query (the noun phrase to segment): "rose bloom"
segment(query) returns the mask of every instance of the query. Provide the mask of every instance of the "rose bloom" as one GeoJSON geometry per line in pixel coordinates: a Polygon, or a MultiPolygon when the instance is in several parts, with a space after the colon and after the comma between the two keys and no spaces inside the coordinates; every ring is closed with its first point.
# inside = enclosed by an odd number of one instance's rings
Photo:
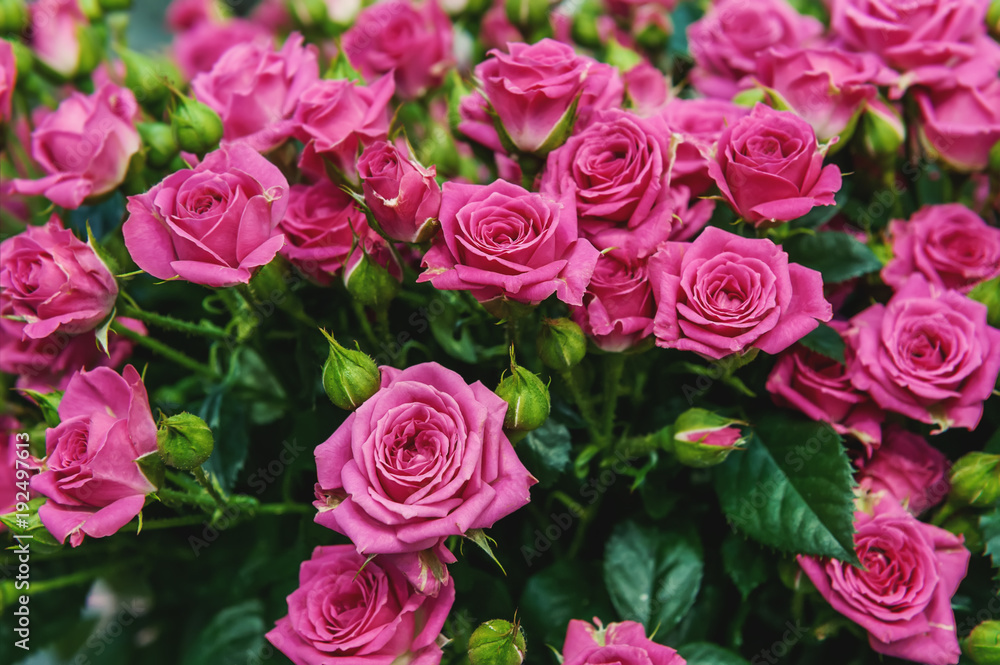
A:
{"type": "Polygon", "coordinates": [[[506,50],[508,43],[516,43],[525,41],[523,34],[510,21],[507,16],[504,0],[492,0],[492,5],[485,13],[480,22],[479,38],[484,48],[506,50]]]}
{"type": "Polygon", "coordinates": [[[426,0],[416,8],[410,0],[394,0],[375,4],[363,10],[352,27],[343,36],[343,49],[350,62],[366,79],[370,80],[393,71],[397,92],[402,99],[414,99],[440,85],[446,72],[454,63],[452,52],[453,32],[451,22],[438,5],[437,0],[426,0]]]}
{"type": "Polygon", "coordinates": [[[41,473],[31,479],[30,490],[49,499],[38,511],[42,524],[62,544],[68,537],[74,547],[81,545],[85,534],[95,538],[112,535],[142,511],[146,495],[157,489],[140,471],[136,461],[140,456],[156,453],[156,427],[150,409],[146,391],[138,372],[129,364],[120,375],[106,367],[80,372],[71,379],[58,407],[61,424],[46,431],[46,455],[41,473]]]}
{"type": "Polygon", "coordinates": [[[990,396],[1000,371],[1000,330],[988,326],[986,305],[970,300],[956,291],[947,291],[931,285],[920,275],[913,275],[885,305],[874,304],[853,318],[846,339],[858,361],[852,366],[851,381],[855,387],[868,392],[883,409],[894,411],[923,422],[937,424],[940,432],[950,427],[976,428],[983,411],[983,402],[990,396]]]}
{"type": "Polygon", "coordinates": [[[95,47],[89,45],[85,46],[81,32],[89,27],[89,23],[80,6],[78,0],[39,0],[28,6],[30,17],[30,46],[35,57],[48,68],[65,79],[71,78],[82,70],[90,71],[97,63],[92,61],[94,54],[89,52],[95,47]]]}
{"type": "Polygon", "coordinates": [[[767,48],[779,45],[800,49],[823,32],[823,25],[814,18],[801,15],[785,0],[720,0],[712,5],[704,17],[688,26],[688,35],[691,54],[695,61],[695,67],[691,73],[691,81],[695,88],[707,97],[729,100],[744,86],[743,79],[756,71],[756,59],[767,48]]]}
{"type": "Polygon", "coordinates": [[[0,286],[2,290],[2,308],[4,313],[24,319],[23,336],[40,340],[54,333],[77,334],[93,330],[111,314],[118,292],[117,281],[89,244],[77,239],[72,231],[64,229],[59,219],[54,216],[43,226],[30,226],[23,232],[0,243],[0,286]]]}
{"type": "Polygon", "coordinates": [[[758,59],[755,80],[773,95],[777,95],[784,105],[808,122],[813,127],[819,140],[826,141],[838,136],[845,141],[866,104],[878,98],[878,85],[889,85],[896,77],[875,55],[851,53],[834,47],[804,49],[787,47],[767,49],[758,59]]]}
{"type": "Polygon", "coordinates": [[[803,216],[817,205],[835,205],[834,194],[840,189],[842,182],[840,169],[835,165],[822,166],[827,149],[818,145],[815,133],[809,124],[793,113],[775,110],[758,103],[751,113],[724,131],[719,139],[715,160],[709,161],[709,174],[719,187],[724,198],[743,219],[759,228],[767,228],[803,216]]]}
{"type": "Polygon", "coordinates": [[[135,123],[138,117],[138,105],[131,91],[106,82],[91,95],[75,92],[61,102],[56,111],[45,116],[32,133],[31,151],[33,159],[47,175],[37,180],[12,180],[13,191],[27,195],[43,195],[56,204],[73,210],[86,202],[114,191],[124,180],[132,157],[138,152],[141,142],[135,123]]]}
{"type": "Polygon", "coordinates": [[[498,179],[488,186],[468,185],[449,182],[444,185],[440,217],[441,229],[422,261],[426,271],[419,276],[418,282],[430,281],[439,290],[469,290],[480,303],[501,298],[534,305],[555,293],[559,299],[571,305],[581,305],[584,291],[590,280],[599,253],[587,240],[579,238],[574,203],[569,194],[560,202],[498,179]]]}
{"type": "MultiPolygon", "coordinates": [[[[881,444],[881,423],[885,416],[868,395],[858,390],[851,384],[849,367],[855,362],[851,349],[845,349],[846,365],[797,344],[781,354],[768,378],[766,388],[778,406],[795,408],[814,420],[831,424],[838,433],[852,435],[862,442],[869,454],[881,444]]],[[[843,336],[848,327],[845,322],[832,321],[828,324],[843,336]]]]}
{"type": "Polygon", "coordinates": [[[956,665],[960,655],[951,600],[966,572],[971,553],[963,546],[962,538],[940,528],[918,521],[890,498],[884,497],[867,512],[855,512],[855,549],[863,569],[835,560],[798,556],[799,564],[822,595],[837,611],[868,631],[871,646],[877,653],[931,665],[956,665]]]}
{"type": "Polygon", "coordinates": [[[279,170],[246,143],[235,143],[212,152],[195,168],[176,171],[143,195],[129,197],[127,208],[130,215],[123,227],[125,243],[133,259],[141,269],[160,279],[179,278],[215,288],[249,282],[253,270],[270,262],[286,241],[277,227],[288,205],[288,182],[279,170]]]}
{"type": "Polygon", "coordinates": [[[220,22],[208,21],[197,22],[192,28],[180,33],[175,37],[172,49],[181,72],[190,81],[203,72],[209,72],[224,54],[234,47],[253,44],[266,49],[271,42],[271,34],[265,27],[244,19],[237,18],[220,22]]]}
{"type": "Polygon", "coordinates": [[[919,90],[914,95],[920,109],[919,134],[922,145],[931,155],[940,159],[953,168],[964,172],[981,171],[987,169],[991,149],[1000,139],[1000,79],[994,77],[990,82],[979,87],[959,86],[945,90],[933,91],[919,90]]]}
{"type": "Polygon", "coordinates": [[[300,566],[299,587],[287,598],[288,612],[265,637],[296,665],[325,665],[339,660],[357,665],[384,665],[388,663],[406,663],[410,665],[436,665],[443,658],[438,638],[456,595],[451,583],[436,597],[428,597],[416,591],[397,567],[383,555],[369,561],[348,544],[315,548],[310,559],[300,566]]]}
{"type": "Polygon", "coordinates": [[[327,179],[313,185],[292,185],[289,192],[289,205],[277,229],[284,234],[287,242],[280,253],[308,276],[321,284],[330,284],[332,276],[340,271],[354,244],[356,231],[366,225],[363,213],[349,195],[327,179]]]}
{"type": "Polygon", "coordinates": [[[642,624],[632,621],[612,623],[605,627],[596,617],[593,625],[584,621],[574,619],[569,622],[562,652],[563,665],[601,665],[612,663],[623,665],[685,665],[686,661],[672,648],[656,643],[649,639],[642,624]]]}
{"type": "Polygon", "coordinates": [[[222,23],[225,17],[222,12],[220,3],[216,0],[172,0],[166,9],[165,22],[170,29],[175,32],[181,32],[192,29],[199,24],[205,22],[222,23]]]}
{"type": "Polygon", "coordinates": [[[492,526],[494,522],[529,503],[529,487],[536,482],[520,462],[502,427],[508,404],[479,382],[469,385],[460,375],[432,361],[400,370],[386,366],[381,367],[381,389],[351,414],[332,436],[316,448],[319,490],[329,498],[320,504],[316,522],[350,537],[360,554],[416,552],[437,546],[446,537],[492,526]]]}
{"type": "Polygon", "coordinates": [[[649,272],[657,304],[654,327],[657,346],[693,351],[705,357],[716,359],[757,348],[771,354],[780,352],[816,328],[818,321],[830,321],[833,309],[823,297],[822,278],[818,272],[788,261],[787,253],[768,239],[746,239],[718,228],[708,226],[693,243],[666,242],[650,260],[649,272]]]}
{"type": "Polygon", "coordinates": [[[4,40],[0,40],[0,125],[11,120],[13,94],[16,84],[17,73],[15,57],[12,44],[4,40]]]}
{"type": "Polygon", "coordinates": [[[387,140],[391,113],[388,106],[394,92],[393,77],[384,76],[368,86],[362,86],[353,81],[334,79],[324,79],[315,83],[304,92],[295,111],[295,137],[306,144],[298,164],[304,171],[319,178],[326,177],[328,168],[333,169],[331,175],[357,182],[356,160],[360,149],[377,141],[387,140]]]}
{"type": "Polygon", "coordinates": [[[671,99],[672,94],[670,88],[669,82],[662,72],[645,59],[639,64],[633,67],[623,74],[623,81],[626,87],[626,94],[630,104],[632,112],[641,117],[649,117],[661,111],[671,99]]]}
{"type": "Polygon", "coordinates": [[[436,220],[441,206],[441,190],[435,179],[436,171],[434,166],[426,168],[416,163],[391,143],[379,141],[366,148],[358,160],[358,171],[362,182],[365,201],[382,230],[388,237],[400,241],[413,243],[428,241],[436,230],[436,220]]]}
{"type": "Polygon", "coordinates": [[[618,352],[628,350],[652,334],[655,306],[645,263],[641,260],[625,261],[615,257],[616,251],[599,257],[581,307],[572,308],[574,320],[599,348],[609,352],[618,352]]]}
{"type": "Polygon", "coordinates": [[[917,516],[941,502],[948,494],[950,487],[948,476],[948,461],[944,454],[932,446],[922,436],[907,431],[894,424],[886,428],[883,445],[876,451],[870,460],[858,460],[860,468],[858,477],[861,487],[872,492],[884,492],[914,515],[917,516]]]}
{"type": "Polygon", "coordinates": [[[319,79],[318,51],[315,45],[305,45],[301,34],[293,33],[278,52],[274,52],[272,45],[259,42],[242,43],[227,50],[209,72],[198,75],[191,83],[196,98],[220,114],[224,128],[224,141],[243,140],[261,153],[275,148],[290,136],[295,126],[291,118],[303,91],[319,79]]]}
{"type": "MultiPolygon", "coordinates": [[[[0,414],[0,515],[5,515],[14,511],[16,507],[18,490],[17,483],[16,461],[18,457],[18,443],[25,442],[24,437],[18,438],[18,434],[24,432],[21,424],[14,418],[6,414],[0,414]]],[[[5,524],[0,523],[0,534],[8,529],[5,524]]],[[[22,447],[19,449],[27,451],[27,448],[22,447]]]]}
{"type": "Polygon", "coordinates": [[[723,100],[678,98],[670,101],[664,108],[663,117],[673,134],[676,145],[676,154],[670,184],[687,186],[694,196],[702,195],[714,184],[708,173],[710,155],[723,132],[749,113],[748,109],[723,100]]]}
{"type": "Polygon", "coordinates": [[[964,205],[953,203],[925,206],[915,213],[909,221],[891,220],[888,230],[894,256],[882,270],[881,275],[884,282],[895,288],[901,288],[912,274],[919,273],[932,285],[939,288],[968,292],[978,284],[1000,275],[1000,230],[987,224],[984,220],[964,205]]]}

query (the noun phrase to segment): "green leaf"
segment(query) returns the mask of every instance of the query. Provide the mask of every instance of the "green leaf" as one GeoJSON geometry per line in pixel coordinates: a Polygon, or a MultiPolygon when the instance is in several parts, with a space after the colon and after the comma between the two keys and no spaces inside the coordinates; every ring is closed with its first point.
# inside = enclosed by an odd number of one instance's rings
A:
{"type": "Polygon", "coordinates": [[[21,388],[17,390],[37,404],[41,411],[47,426],[51,428],[59,425],[61,421],[57,411],[63,395],[63,391],[56,391],[49,393],[41,393],[33,390],[21,388]]]}
{"type": "Polygon", "coordinates": [[[697,642],[687,644],[678,649],[678,653],[685,659],[688,665],[748,665],[747,661],[738,655],[720,646],[705,642],[697,642]]]}
{"type": "Polygon", "coordinates": [[[839,333],[827,324],[820,323],[818,327],[800,340],[798,341],[811,350],[845,365],[845,342],[839,333]]]}
{"type": "Polygon", "coordinates": [[[463,534],[465,538],[469,539],[474,543],[488,555],[500,569],[505,576],[506,573],[493,551],[491,544],[496,546],[496,541],[486,535],[483,529],[470,529],[463,534]]]}
{"type": "Polygon", "coordinates": [[[697,533],[691,528],[645,527],[629,521],[617,525],[606,544],[604,563],[604,579],[611,599],[621,619],[637,621],[644,624],[649,635],[658,630],[662,634],[674,627],[694,603],[700,587],[703,571],[703,563],[701,545],[697,533]]]}
{"type": "Polygon", "coordinates": [[[813,235],[801,234],[789,238],[782,246],[788,254],[791,261],[819,271],[825,283],[839,283],[862,275],[880,270],[883,265],[871,249],[848,234],[839,232],[821,232],[813,235]]]}
{"type": "MultiPolygon", "coordinates": [[[[601,584],[585,583],[580,581],[598,579],[600,574],[596,567],[576,560],[563,560],[530,577],[525,585],[518,607],[530,640],[540,648],[543,643],[562,648],[568,622],[575,618],[589,619],[593,617],[610,618],[613,610],[601,584]],[[536,641],[535,634],[541,638],[536,641]]],[[[537,651],[540,655],[544,650],[537,647],[537,651]]]]}
{"type": "Polygon", "coordinates": [[[982,537],[985,548],[985,554],[990,556],[993,567],[997,569],[993,579],[1000,581],[1000,507],[989,513],[983,514],[980,518],[979,524],[982,537]]]}
{"type": "Polygon", "coordinates": [[[687,56],[689,52],[689,45],[687,37],[687,29],[690,24],[695,22],[703,16],[703,12],[697,3],[685,2],[679,4],[671,14],[671,20],[673,24],[673,30],[667,46],[668,53],[675,56],[680,55],[687,56]]]}
{"type": "Polygon", "coordinates": [[[246,400],[253,403],[250,412],[251,423],[257,425],[267,424],[280,418],[286,412],[282,402],[287,396],[286,391],[256,350],[244,346],[238,348],[233,357],[227,382],[233,382],[235,391],[239,392],[241,388],[252,389],[253,393],[247,396],[246,400]],[[264,400],[260,396],[266,396],[272,399],[264,400]]]}
{"type": "Polygon", "coordinates": [[[733,533],[728,533],[721,547],[723,566],[726,572],[739,590],[745,602],[751,592],[762,584],[768,579],[769,573],[766,560],[761,549],[757,546],[750,543],[733,533]]]}
{"type": "Polygon", "coordinates": [[[550,487],[568,468],[571,461],[570,454],[572,446],[570,433],[566,426],[555,421],[550,417],[541,427],[529,433],[517,447],[517,453],[522,462],[539,481],[541,487],[550,487]]]}
{"type": "Polygon", "coordinates": [[[209,426],[216,435],[214,448],[210,457],[204,465],[206,471],[215,475],[223,489],[228,492],[233,488],[237,477],[246,460],[249,444],[248,424],[249,416],[245,402],[227,393],[223,386],[218,386],[211,391],[204,401],[198,414],[209,426]]]}
{"type": "Polygon", "coordinates": [[[780,414],[769,414],[758,419],[746,450],[716,467],[715,484],[722,508],[731,526],[767,546],[791,553],[833,557],[851,563],[859,563],[853,548],[853,489],[855,485],[850,462],[845,453],[840,436],[828,425],[780,414]]]}
{"type": "Polygon", "coordinates": [[[191,645],[186,656],[182,661],[188,665],[242,665],[255,658],[259,659],[264,642],[264,634],[267,630],[263,617],[263,604],[257,599],[223,609],[207,624],[198,637],[191,645]]]}

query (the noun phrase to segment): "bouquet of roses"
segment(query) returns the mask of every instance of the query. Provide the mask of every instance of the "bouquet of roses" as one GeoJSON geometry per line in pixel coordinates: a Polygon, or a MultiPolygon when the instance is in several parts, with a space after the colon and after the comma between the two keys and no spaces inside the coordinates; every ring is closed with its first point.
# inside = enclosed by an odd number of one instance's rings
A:
{"type": "Polygon", "coordinates": [[[173,0],[164,10],[172,40],[162,45],[139,25],[156,4],[126,0],[0,0],[0,389],[1,653],[7,663],[295,663],[299,665],[519,665],[743,665],[829,663],[1000,664],[1000,42],[1000,1],[944,0],[173,0]]]}

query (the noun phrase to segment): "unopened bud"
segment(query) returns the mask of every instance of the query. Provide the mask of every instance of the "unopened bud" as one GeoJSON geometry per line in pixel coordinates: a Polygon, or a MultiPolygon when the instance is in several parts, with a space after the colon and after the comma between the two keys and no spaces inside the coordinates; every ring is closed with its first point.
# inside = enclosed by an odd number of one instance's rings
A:
{"type": "Polygon", "coordinates": [[[989,6],[986,18],[987,27],[989,31],[995,38],[1000,36],[1000,0],[992,0],[989,6]]]}
{"type": "Polygon", "coordinates": [[[503,376],[495,392],[509,405],[504,420],[504,429],[509,431],[524,432],[536,429],[546,422],[551,406],[548,388],[537,375],[516,364],[513,347],[511,347],[511,361],[510,374],[503,376]]]}
{"type": "Polygon", "coordinates": [[[992,146],[989,155],[989,167],[991,171],[996,174],[1000,174],[1000,140],[992,146]]]}
{"type": "Polygon", "coordinates": [[[673,444],[676,457],[684,465],[697,468],[704,468],[722,463],[732,452],[745,446],[746,438],[738,427],[733,426],[744,423],[737,420],[720,416],[704,409],[694,408],[686,411],[675,421],[673,444]]]}
{"type": "Polygon", "coordinates": [[[198,467],[210,457],[214,447],[214,436],[206,422],[197,416],[185,412],[164,419],[160,422],[157,433],[157,448],[164,463],[168,466],[182,470],[191,470],[198,467]]]}
{"type": "Polygon", "coordinates": [[[13,34],[20,33],[26,26],[28,19],[26,4],[23,0],[0,0],[0,32],[7,34],[13,34]]]}
{"type": "Polygon", "coordinates": [[[977,507],[990,507],[1000,499],[1000,455],[990,454],[982,452],[971,452],[960,458],[951,468],[951,489],[949,500],[961,504],[977,507]]]}
{"type": "Polygon", "coordinates": [[[866,150],[869,154],[890,157],[895,156],[903,144],[906,134],[906,129],[902,117],[883,100],[872,100],[862,115],[862,134],[866,150]]]}
{"type": "Polygon", "coordinates": [[[567,318],[546,319],[539,333],[538,340],[538,352],[543,363],[548,367],[557,371],[568,371],[580,363],[586,354],[586,338],[579,325],[567,318]]]}
{"type": "Polygon", "coordinates": [[[969,635],[961,641],[962,652],[977,665],[1000,665],[1000,621],[992,620],[981,623],[975,627],[969,635]]]}
{"type": "Polygon", "coordinates": [[[155,58],[124,48],[118,48],[117,53],[125,66],[125,84],[133,93],[140,104],[158,115],[155,111],[162,111],[162,105],[166,103],[171,93],[171,87],[178,87],[182,79],[180,72],[166,58],[155,58]]]}
{"type": "Polygon", "coordinates": [[[387,268],[381,265],[366,252],[356,248],[355,252],[357,256],[350,260],[345,268],[344,279],[347,290],[354,299],[364,306],[374,308],[383,308],[387,306],[400,290],[400,282],[391,274],[387,268]]]}
{"type": "Polygon", "coordinates": [[[530,28],[542,25],[547,21],[551,4],[551,0],[505,0],[505,10],[509,21],[516,26],[524,28],[530,28]]]}
{"type": "Polygon", "coordinates": [[[148,123],[138,123],[137,128],[143,143],[147,147],[146,162],[152,168],[161,169],[169,166],[174,157],[178,154],[179,148],[175,139],[171,126],[161,122],[152,122],[148,123]]]}
{"type": "Polygon", "coordinates": [[[332,403],[342,409],[349,411],[354,410],[379,390],[381,385],[381,373],[373,360],[358,349],[354,350],[347,349],[337,342],[333,336],[321,329],[330,346],[329,355],[323,369],[322,378],[325,391],[332,403]]]}
{"type": "Polygon", "coordinates": [[[127,11],[131,8],[133,3],[132,0],[99,0],[99,4],[101,9],[106,12],[119,11],[127,11]]]}
{"type": "Polygon", "coordinates": [[[205,104],[187,97],[180,97],[179,104],[171,115],[171,125],[177,144],[182,151],[196,154],[200,156],[215,149],[218,145],[223,135],[223,127],[221,119],[217,113],[205,104]]]}
{"type": "Polygon", "coordinates": [[[496,619],[482,624],[473,632],[469,639],[468,650],[469,659],[473,665],[520,665],[524,661],[526,650],[526,644],[522,630],[517,623],[512,624],[504,620],[496,619]]]}
{"type": "Polygon", "coordinates": [[[964,544],[965,548],[974,553],[981,553],[983,549],[982,537],[979,526],[979,516],[971,511],[962,511],[949,516],[940,526],[956,536],[962,536],[964,540],[964,544]]]}

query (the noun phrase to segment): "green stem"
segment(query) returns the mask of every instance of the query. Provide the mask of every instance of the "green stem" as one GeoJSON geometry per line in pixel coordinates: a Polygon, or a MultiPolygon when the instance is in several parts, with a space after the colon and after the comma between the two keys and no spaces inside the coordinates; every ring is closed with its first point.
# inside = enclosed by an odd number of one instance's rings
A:
{"type": "Polygon", "coordinates": [[[600,429],[602,440],[606,446],[611,444],[615,423],[615,414],[620,390],[620,386],[625,364],[625,356],[620,353],[613,353],[605,356],[605,379],[603,401],[603,411],[601,416],[600,429]]]}
{"type": "Polygon", "coordinates": [[[386,342],[391,342],[391,330],[388,312],[388,307],[380,307],[375,310],[376,318],[376,329],[379,339],[380,339],[386,342]]]}
{"type": "MultiPolygon", "coordinates": [[[[95,579],[108,570],[107,566],[98,568],[93,568],[62,576],[47,580],[32,581],[29,588],[25,589],[24,593],[31,594],[36,594],[63,588],[90,583],[95,579]]],[[[131,562],[122,562],[126,565],[131,562]]],[[[121,564],[115,564],[117,568],[121,564]]]]}
{"type": "Polygon", "coordinates": [[[209,323],[194,323],[155,313],[142,310],[129,305],[125,305],[118,308],[118,315],[143,321],[157,326],[190,334],[199,335],[217,340],[226,340],[228,336],[225,331],[209,323]]]}
{"type": "Polygon", "coordinates": [[[362,328],[362,330],[366,338],[372,346],[373,355],[376,355],[380,346],[379,341],[368,319],[365,308],[356,300],[352,299],[352,305],[362,328]]]}
{"type": "Polygon", "coordinates": [[[111,324],[111,330],[135,343],[144,346],[181,366],[211,379],[220,379],[219,375],[209,367],[193,359],[179,351],[155,339],[136,332],[124,326],[120,322],[116,321],[111,324]]]}
{"type": "Polygon", "coordinates": [[[223,509],[227,508],[228,502],[220,493],[215,485],[205,472],[202,467],[197,467],[191,471],[195,478],[199,483],[208,493],[218,506],[223,509]]]}
{"type": "Polygon", "coordinates": [[[315,510],[312,506],[297,503],[285,502],[286,503],[264,504],[259,506],[258,511],[261,514],[281,515],[286,514],[309,514],[315,510]]]}
{"type": "Polygon", "coordinates": [[[587,426],[592,438],[596,440],[600,437],[600,430],[597,421],[597,417],[592,405],[575,380],[571,371],[568,370],[559,372],[580,412],[582,418],[587,426]]]}
{"type": "MultiPolygon", "coordinates": [[[[158,497],[166,503],[170,502],[197,506],[210,509],[215,502],[208,496],[195,494],[173,490],[166,488],[160,488],[156,493],[158,497]]],[[[143,529],[147,528],[144,522],[143,529]]]]}
{"type": "MultiPolygon", "coordinates": [[[[143,522],[142,531],[165,529],[186,526],[194,526],[205,523],[208,519],[203,515],[192,515],[186,516],[145,521],[143,522]]],[[[133,523],[129,523],[125,528],[133,526],[133,523]]]]}

